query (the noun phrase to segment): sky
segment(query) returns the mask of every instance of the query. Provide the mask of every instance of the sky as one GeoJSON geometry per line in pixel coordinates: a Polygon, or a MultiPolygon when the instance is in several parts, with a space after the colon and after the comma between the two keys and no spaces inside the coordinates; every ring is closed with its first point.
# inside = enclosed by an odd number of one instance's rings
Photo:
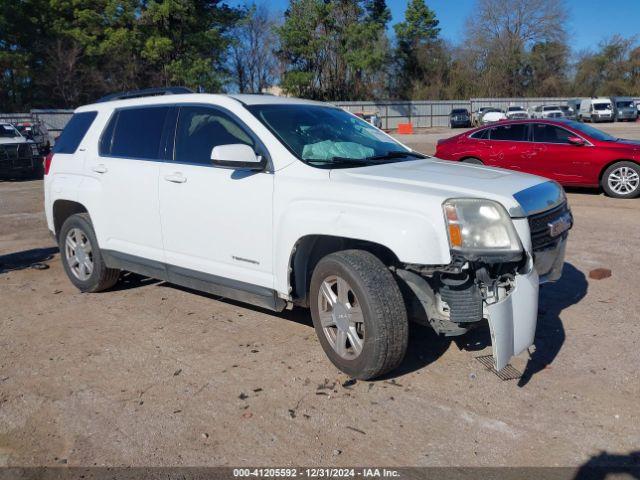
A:
{"type": "MultiPolygon", "coordinates": [[[[624,37],[630,37],[634,35],[640,35],[640,0],[565,0],[568,8],[570,19],[567,26],[570,46],[574,52],[596,49],[598,45],[602,40],[615,34],[619,34],[624,37]]],[[[445,39],[458,43],[464,32],[465,20],[472,12],[476,0],[426,0],[427,5],[434,10],[440,22],[441,34],[445,39]]],[[[392,12],[392,24],[404,20],[404,12],[408,0],[387,0],[387,4],[392,12]]],[[[285,12],[290,0],[255,0],[257,4],[263,1],[274,11],[285,12]]],[[[227,0],[227,3],[235,6],[245,4],[245,0],[227,0]]]]}

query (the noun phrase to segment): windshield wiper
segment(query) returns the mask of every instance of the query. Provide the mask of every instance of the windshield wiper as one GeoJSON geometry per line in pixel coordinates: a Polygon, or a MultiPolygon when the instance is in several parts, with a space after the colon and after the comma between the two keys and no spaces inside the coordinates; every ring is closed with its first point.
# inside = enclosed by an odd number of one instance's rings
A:
{"type": "Polygon", "coordinates": [[[417,158],[427,158],[426,156],[416,152],[410,151],[406,151],[396,150],[394,151],[390,151],[384,154],[367,157],[367,160],[378,160],[398,158],[403,158],[407,156],[417,158]]]}
{"type": "Polygon", "coordinates": [[[308,162],[313,162],[322,163],[328,165],[334,164],[347,165],[358,165],[356,166],[370,165],[369,158],[352,158],[335,156],[327,159],[318,159],[310,158],[304,159],[308,162]]]}

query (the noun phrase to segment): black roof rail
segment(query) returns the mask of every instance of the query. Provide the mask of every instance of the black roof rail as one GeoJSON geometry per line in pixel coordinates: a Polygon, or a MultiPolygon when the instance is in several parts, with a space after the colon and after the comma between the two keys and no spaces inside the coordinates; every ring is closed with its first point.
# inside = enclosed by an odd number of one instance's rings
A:
{"type": "Polygon", "coordinates": [[[194,93],[192,90],[186,87],[181,87],[172,87],[150,88],[110,94],[99,99],[96,103],[108,102],[109,101],[124,99],[137,98],[151,96],[155,96],[177,94],[183,94],[194,93]]]}

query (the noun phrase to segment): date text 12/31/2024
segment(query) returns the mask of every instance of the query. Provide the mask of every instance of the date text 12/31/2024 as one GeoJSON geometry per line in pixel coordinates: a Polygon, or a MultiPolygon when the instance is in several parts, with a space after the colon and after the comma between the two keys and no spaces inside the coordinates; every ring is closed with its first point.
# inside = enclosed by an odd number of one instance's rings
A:
{"type": "Polygon", "coordinates": [[[233,470],[233,477],[239,478],[246,477],[277,478],[355,478],[359,477],[370,478],[392,478],[400,476],[400,472],[396,470],[384,468],[304,468],[300,469],[294,468],[244,468],[233,470]]]}

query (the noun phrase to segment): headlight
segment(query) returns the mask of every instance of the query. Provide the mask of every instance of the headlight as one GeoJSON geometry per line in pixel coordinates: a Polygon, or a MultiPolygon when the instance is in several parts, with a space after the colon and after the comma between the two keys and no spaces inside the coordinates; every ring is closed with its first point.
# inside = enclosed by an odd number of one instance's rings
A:
{"type": "Polygon", "coordinates": [[[451,249],[463,252],[482,254],[487,253],[517,252],[522,250],[522,245],[511,219],[503,206],[495,201],[480,199],[449,199],[443,203],[443,208],[451,249]]]}

